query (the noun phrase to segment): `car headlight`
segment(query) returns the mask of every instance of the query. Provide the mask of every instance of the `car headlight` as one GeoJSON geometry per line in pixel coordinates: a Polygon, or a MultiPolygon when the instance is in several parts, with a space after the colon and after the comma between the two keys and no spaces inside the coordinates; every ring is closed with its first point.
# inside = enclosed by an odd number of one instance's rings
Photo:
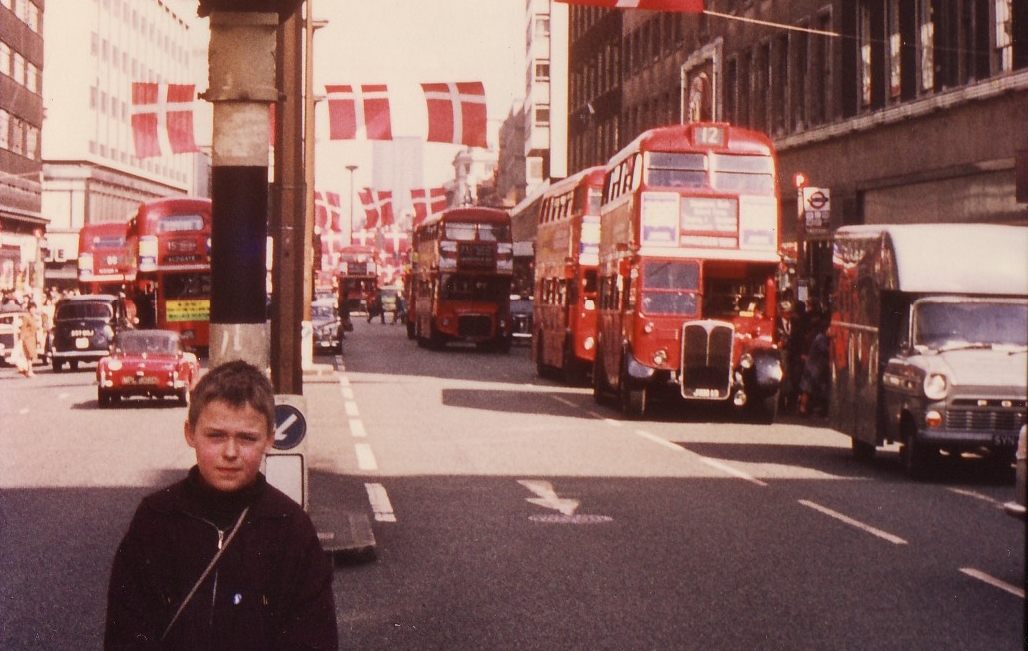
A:
{"type": "Polygon", "coordinates": [[[117,359],[111,359],[106,365],[107,370],[112,371],[119,371],[122,367],[122,362],[117,359]]]}
{"type": "Polygon", "coordinates": [[[931,373],[924,379],[923,389],[926,397],[932,400],[941,400],[946,397],[948,388],[948,381],[945,375],[940,373],[931,373]]]}

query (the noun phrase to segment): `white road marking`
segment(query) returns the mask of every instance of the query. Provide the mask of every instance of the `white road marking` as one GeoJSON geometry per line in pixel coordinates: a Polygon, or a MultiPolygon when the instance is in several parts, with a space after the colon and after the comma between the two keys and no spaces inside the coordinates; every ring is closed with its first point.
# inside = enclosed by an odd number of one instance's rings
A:
{"type": "Polygon", "coordinates": [[[359,413],[356,403],[352,400],[348,400],[344,402],[344,408],[347,416],[354,417],[358,417],[359,413]]]}
{"type": "Polygon", "coordinates": [[[753,483],[757,485],[766,487],[768,484],[743,471],[721,462],[693,452],[679,445],[665,439],[661,437],[642,430],[635,430],[636,434],[651,441],[680,453],[687,453],[695,457],[703,463],[731,476],[753,483]]]}
{"type": "Polygon", "coordinates": [[[367,436],[362,420],[358,419],[349,419],[349,428],[352,436],[358,438],[363,438],[367,436]]]}
{"type": "Polygon", "coordinates": [[[525,487],[538,497],[532,498],[526,498],[526,501],[543,507],[556,510],[565,515],[570,516],[574,514],[580,504],[579,500],[567,498],[562,498],[557,495],[550,482],[543,480],[518,480],[518,483],[525,487]]]}
{"type": "Polygon", "coordinates": [[[370,445],[362,443],[355,445],[355,449],[358,463],[359,470],[370,471],[377,470],[377,462],[373,453],[370,445]]]}
{"type": "Polygon", "coordinates": [[[577,404],[561,396],[551,396],[554,400],[569,407],[578,408],[577,404]]]}
{"type": "Polygon", "coordinates": [[[342,397],[346,400],[354,400],[354,394],[351,387],[341,387],[340,390],[342,397]]]}
{"type": "Polygon", "coordinates": [[[19,410],[19,414],[22,415],[29,413],[29,408],[26,407],[19,410]]]}
{"type": "Polygon", "coordinates": [[[1007,583],[1001,580],[991,576],[979,570],[972,568],[960,568],[960,572],[1007,592],[1022,599],[1025,599],[1025,590],[1016,586],[1007,583]]]}
{"type": "Polygon", "coordinates": [[[897,545],[906,545],[907,541],[899,537],[861,522],[828,508],[807,500],[799,500],[799,503],[838,520],[897,545]]]}
{"type": "Polygon", "coordinates": [[[1001,502],[981,493],[975,491],[964,489],[949,487],[948,490],[956,494],[973,498],[993,505],[1000,508],[1002,507],[1002,502],[1001,502]]]}
{"type": "Polygon", "coordinates": [[[366,483],[365,486],[368,497],[375,516],[375,520],[381,522],[396,522],[397,520],[387,493],[383,485],[376,483],[366,483]]]}

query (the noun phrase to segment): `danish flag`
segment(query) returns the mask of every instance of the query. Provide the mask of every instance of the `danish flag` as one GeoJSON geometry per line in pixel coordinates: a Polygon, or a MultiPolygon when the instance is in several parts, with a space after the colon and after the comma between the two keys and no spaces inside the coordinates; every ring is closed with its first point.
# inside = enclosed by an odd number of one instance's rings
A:
{"type": "Polygon", "coordinates": [[[453,82],[449,83],[425,83],[421,84],[426,100],[428,112],[428,130],[427,141],[459,144],[471,147],[487,147],[486,136],[487,116],[485,90],[482,82],[453,82]]]}
{"type": "Polygon", "coordinates": [[[635,9],[687,13],[704,13],[704,0],[556,0],[563,3],[569,4],[613,8],[635,9]]]}
{"type": "Polygon", "coordinates": [[[441,187],[436,187],[432,188],[412,188],[410,192],[415,214],[412,224],[412,228],[416,228],[421,223],[430,217],[443,211],[447,206],[447,201],[445,188],[441,187]]]}
{"type": "Polygon", "coordinates": [[[372,229],[378,226],[386,226],[394,223],[392,204],[392,192],[388,190],[380,191],[366,189],[360,191],[359,196],[365,211],[366,217],[365,229],[372,229]]]}
{"type": "Polygon", "coordinates": [[[320,233],[337,232],[341,231],[341,211],[340,194],[333,192],[327,192],[315,191],[314,195],[315,211],[315,227],[320,233]]]}
{"type": "Polygon", "coordinates": [[[388,254],[401,255],[409,249],[409,245],[408,234],[403,231],[394,229],[390,230],[379,231],[379,235],[378,248],[388,254]]]}
{"type": "Polygon", "coordinates": [[[328,101],[330,140],[366,139],[371,140],[392,140],[390,108],[387,85],[383,84],[367,84],[359,87],[348,85],[329,85],[325,87],[328,101]]]}
{"type": "Polygon", "coordinates": [[[162,84],[147,82],[132,82],[132,110],[131,121],[136,158],[154,157],[169,154],[197,152],[193,124],[193,104],[196,86],[185,84],[162,84]]]}

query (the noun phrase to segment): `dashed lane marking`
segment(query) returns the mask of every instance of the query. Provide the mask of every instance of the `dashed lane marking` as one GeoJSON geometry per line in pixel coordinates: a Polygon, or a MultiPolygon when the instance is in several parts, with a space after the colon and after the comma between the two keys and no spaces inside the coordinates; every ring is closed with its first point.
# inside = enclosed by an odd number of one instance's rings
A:
{"type": "Polygon", "coordinates": [[[396,522],[397,520],[386,490],[382,484],[378,483],[366,483],[365,487],[376,521],[383,522],[396,522]]]}
{"type": "Polygon", "coordinates": [[[1007,583],[1001,580],[991,576],[984,572],[973,568],[960,568],[960,572],[1007,592],[1022,599],[1025,599],[1025,590],[1016,586],[1007,583]]]}
{"type": "Polygon", "coordinates": [[[344,409],[346,414],[350,417],[355,417],[359,416],[359,413],[356,402],[352,400],[345,400],[344,403],[344,409]]]}
{"type": "Polygon", "coordinates": [[[833,510],[808,500],[799,500],[799,503],[828,516],[897,545],[906,545],[907,541],[899,537],[859,521],[833,510]]]}
{"type": "Polygon", "coordinates": [[[359,419],[349,419],[349,428],[352,436],[356,438],[365,438],[367,434],[362,421],[359,419]]]}
{"type": "Polygon", "coordinates": [[[370,445],[363,443],[354,444],[359,469],[365,471],[374,471],[378,469],[377,462],[373,453],[370,445]]]}

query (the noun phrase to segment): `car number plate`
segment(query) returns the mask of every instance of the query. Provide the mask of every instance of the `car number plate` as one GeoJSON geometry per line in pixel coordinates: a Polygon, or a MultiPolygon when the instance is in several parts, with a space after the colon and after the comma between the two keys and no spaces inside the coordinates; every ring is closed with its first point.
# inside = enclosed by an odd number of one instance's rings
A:
{"type": "Polygon", "coordinates": [[[79,337],[75,339],[75,345],[77,349],[85,349],[89,347],[89,338],[85,337],[79,337]]]}
{"type": "Polygon", "coordinates": [[[154,385],[158,383],[157,378],[148,376],[140,377],[139,378],[130,376],[123,378],[122,383],[124,385],[154,385]]]}
{"type": "Polygon", "coordinates": [[[1017,445],[1018,434],[1012,432],[1010,433],[993,433],[993,446],[1012,447],[1017,445]]]}

